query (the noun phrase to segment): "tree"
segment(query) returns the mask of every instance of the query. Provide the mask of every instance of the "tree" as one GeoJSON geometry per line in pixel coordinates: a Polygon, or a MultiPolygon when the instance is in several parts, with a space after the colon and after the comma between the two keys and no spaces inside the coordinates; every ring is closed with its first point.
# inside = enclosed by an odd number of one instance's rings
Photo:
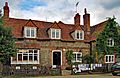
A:
{"type": "Polygon", "coordinates": [[[96,42],[97,49],[98,51],[98,55],[101,55],[99,54],[104,53],[104,55],[108,55],[113,54],[115,53],[113,52],[120,53],[120,36],[117,29],[117,21],[116,23],[115,18],[109,18],[107,21],[106,25],[104,29],[98,36],[96,42]],[[114,45],[112,46],[108,46],[108,39],[111,38],[114,40],[114,45]]]}
{"type": "Polygon", "coordinates": [[[4,64],[10,64],[10,57],[16,54],[15,42],[15,38],[13,36],[11,30],[13,30],[9,27],[4,27],[3,24],[2,18],[0,18],[0,62],[2,62],[4,64]]]}

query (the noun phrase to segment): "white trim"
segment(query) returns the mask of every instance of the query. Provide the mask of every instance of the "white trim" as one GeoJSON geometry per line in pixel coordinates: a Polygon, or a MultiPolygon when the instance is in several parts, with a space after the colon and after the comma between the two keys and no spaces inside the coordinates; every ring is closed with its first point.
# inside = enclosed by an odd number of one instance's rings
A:
{"type": "Polygon", "coordinates": [[[34,27],[24,27],[24,37],[26,38],[36,38],[36,33],[37,35],[36,29],[38,28],[34,27]],[[27,36],[27,32],[28,28],[30,31],[30,36],[27,36]],[[32,37],[31,34],[31,30],[34,30],[34,36],[32,37]]]}
{"type": "Polygon", "coordinates": [[[77,54],[75,55],[80,54],[81,56],[81,60],[79,60],[81,61],[77,60],[77,55],[75,59],[76,60],[72,60],[72,62],[82,62],[82,56],[82,52],[73,52],[73,54],[77,54]]]}
{"type": "Polygon", "coordinates": [[[107,41],[107,45],[110,47],[114,46],[114,39],[112,38],[108,38],[107,41]],[[112,41],[112,42],[111,43],[111,41],[112,41]],[[111,44],[112,44],[112,45],[111,46],[111,44]]]}
{"type": "Polygon", "coordinates": [[[51,28],[51,35],[51,39],[60,39],[61,37],[61,29],[57,29],[51,28]],[[57,30],[59,33],[59,37],[57,38],[56,34],[57,30]],[[54,32],[55,36],[56,37],[52,37],[54,35],[52,33],[54,29],[55,33],[54,32]]]}
{"type": "MultiPolygon", "coordinates": [[[[27,49],[26,51],[29,50],[33,50],[33,52],[32,53],[26,52],[28,53],[24,52],[18,52],[17,54],[17,58],[16,56],[17,60],[13,61],[13,57],[11,57],[11,64],[39,64],[39,50],[37,49],[27,49]],[[22,60],[18,60],[18,54],[22,54],[22,55],[22,60]],[[27,60],[23,60],[23,56],[25,56],[23,54],[27,54],[27,60]],[[30,60],[29,59],[29,54],[32,54],[32,61],[30,60]],[[34,56],[36,56],[36,55],[33,54],[37,54],[37,59],[38,60],[34,60],[34,56]],[[37,50],[37,53],[34,53],[35,50],[37,50]]],[[[23,50],[25,51],[24,49],[23,50]]]]}
{"type": "Polygon", "coordinates": [[[61,54],[61,66],[62,64],[62,51],[60,50],[52,50],[52,67],[53,65],[53,52],[60,52],[61,54]]]}
{"type": "Polygon", "coordinates": [[[115,61],[115,55],[110,55],[105,55],[105,63],[110,63],[114,63],[115,61]],[[108,57],[107,61],[108,60],[107,62],[106,61],[106,56],[108,57]],[[110,57],[111,58],[110,61],[109,60],[110,57]],[[112,59],[112,57],[113,57],[113,58],[112,59]]]}
{"type": "Polygon", "coordinates": [[[78,40],[84,40],[84,31],[80,30],[75,30],[75,39],[78,40]],[[77,38],[77,33],[79,33],[79,38],[77,38]],[[82,32],[82,39],[81,37],[80,33],[81,34],[82,32]]]}

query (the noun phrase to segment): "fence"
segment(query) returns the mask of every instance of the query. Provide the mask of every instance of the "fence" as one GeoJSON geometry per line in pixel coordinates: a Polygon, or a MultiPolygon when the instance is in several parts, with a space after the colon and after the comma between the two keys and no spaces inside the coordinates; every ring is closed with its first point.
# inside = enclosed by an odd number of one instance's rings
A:
{"type": "Polygon", "coordinates": [[[111,68],[112,64],[78,64],[76,65],[72,65],[72,71],[75,73],[80,73],[86,71],[99,72],[104,72],[102,73],[107,72],[111,72],[111,68]]]}
{"type": "Polygon", "coordinates": [[[36,75],[34,76],[39,75],[45,75],[43,76],[48,75],[61,75],[61,67],[53,68],[51,67],[53,66],[36,66],[38,67],[33,69],[32,67],[27,67],[21,66],[20,68],[18,67],[17,69],[10,66],[3,66],[3,68],[2,75],[5,76],[15,75],[26,76],[32,75],[32,76],[36,75]]]}

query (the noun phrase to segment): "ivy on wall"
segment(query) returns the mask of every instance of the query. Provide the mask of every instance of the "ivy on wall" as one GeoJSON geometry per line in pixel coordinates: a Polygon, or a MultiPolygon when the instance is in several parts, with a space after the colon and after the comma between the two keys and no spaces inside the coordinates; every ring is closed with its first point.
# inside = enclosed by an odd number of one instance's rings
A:
{"type": "Polygon", "coordinates": [[[97,51],[98,49],[98,54],[102,53],[103,51],[104,53],[105,54],[109,54],[120,53],[120,36],[118,32],[117,25],[118,25],[116,21],[115,22],[115,18],[109,18],[104,29],[98,36],[96,41],[97,51]],[[114,46],[108,46],[108,39],[111,38],[114,40],[114,46]]]}

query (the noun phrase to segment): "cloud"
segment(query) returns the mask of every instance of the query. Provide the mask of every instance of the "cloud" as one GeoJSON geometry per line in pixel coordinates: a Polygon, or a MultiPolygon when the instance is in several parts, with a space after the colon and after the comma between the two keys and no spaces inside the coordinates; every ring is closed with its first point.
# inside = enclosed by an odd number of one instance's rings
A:
{"type": "MultiPolygon", "coordinates": [[[[88,13],[92,14],[91,15],[91,25],[94,25],[103,21],[106,20],[106,17],[112,17],[114,14],[116,17],[118,22],[120,23],[120,18],[119,20],[120,14],[120,4],[119,6],[120,0],[86,0],[88,1],[84,0],[28,0],[9,0],[10,12],[10,17],[21,18],[28,19],[32,19],[36,20],[47,21],[45,20],[52,22],[57,21],[61,21],[65,23],[74,23],[74,17],[76,13],[76,9],[75,5],[78,1],[79,2],[78,9],[79,14],[80,12],[81,18],[81,24],[83,24],[83,17],[82,17],[84,13],[84,8],[87,8],[88,13]]],[[[3,0],[1,0],[0,5],[0,7],[3,7],[5,1],[3,0]]]]}
{"type": "Polygon", "coordinates": [[[108,9],[110,10],[115,8],[120,7],[120,0],[98,0],[98,2],[103,8],[108,9]]]}

